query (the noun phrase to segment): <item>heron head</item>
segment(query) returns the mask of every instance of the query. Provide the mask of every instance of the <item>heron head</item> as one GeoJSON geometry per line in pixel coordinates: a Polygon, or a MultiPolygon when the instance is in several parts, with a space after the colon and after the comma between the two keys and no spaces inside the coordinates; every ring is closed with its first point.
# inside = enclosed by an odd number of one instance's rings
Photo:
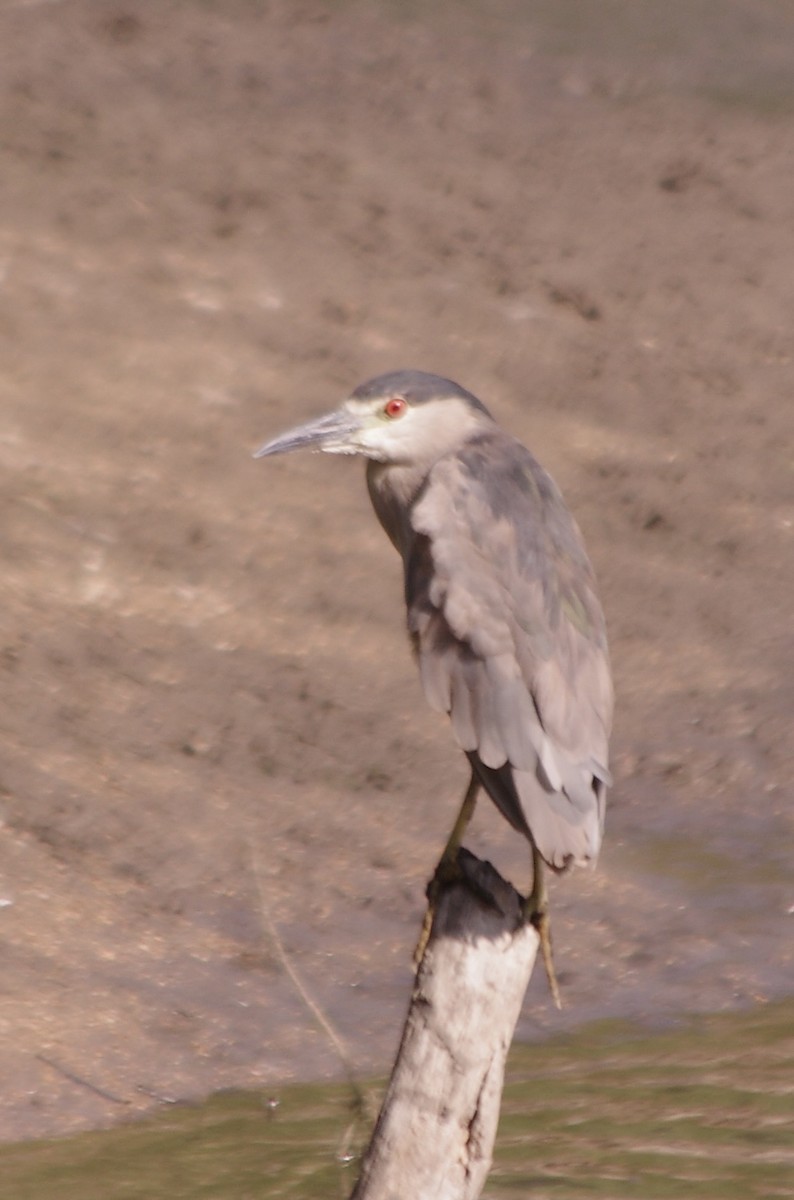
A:
{"type": "Polygon", "coordinates": [[[422,372],[405,370],[379,376],[357,387],[337,410],[285,433],[266,443],[254,453],[257,458],[308,448],[336,454],[358,454],[382,463],[413,464],[435,460],[464,442],[476,428],[491,420],[490,414],[476,397],[451,380],[422,372]]]}

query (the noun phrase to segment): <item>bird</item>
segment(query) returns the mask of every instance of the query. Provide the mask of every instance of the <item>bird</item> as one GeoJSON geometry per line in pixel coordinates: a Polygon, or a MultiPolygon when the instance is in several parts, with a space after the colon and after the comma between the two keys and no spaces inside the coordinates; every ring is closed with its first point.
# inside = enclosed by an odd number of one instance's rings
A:
{"type": "Polygon", "coordinates": [[[359,385],[335,411],[279,435],[255,450],[256,459],[306,449],[365,458],[368,493],[376,516],[402,559],[407,628],[429,707],[448,715],[456,742],[468,760],[469,778],[459,813],[428,889],[430,903],[418,954],[420,958],[431,929],[435,889],[454,874],[458,852],[481,790],[532,849],[532,886],[523,903],[523,915],[536,927],[552,995],[559,1008],[560,996],[552,958],[545,867],[560,874],[573,865],[595,864],[602,843],[606,795],[611,780],[608,765],[613,693],[604,615],[582,536],[553,479],[520,441],[503,429],[476,395],[449,379],[414,369],[384,373],[359,385]]]}

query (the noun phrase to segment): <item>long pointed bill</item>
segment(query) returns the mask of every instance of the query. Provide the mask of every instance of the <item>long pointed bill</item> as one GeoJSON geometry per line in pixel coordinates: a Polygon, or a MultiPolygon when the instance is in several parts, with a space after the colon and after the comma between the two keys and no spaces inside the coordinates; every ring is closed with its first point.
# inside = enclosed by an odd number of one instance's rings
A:
{"type": "Polygon", "coordinates": [[[352,441],[353,435],[361,429],[361,422],[355,415],[343,408],[288,431],[266,443],[254,453],[253,457],[258,458],[289,452],[305,448],[312,448],[330,453],[353,454],[357,453],[357,448],[352,441]]]}

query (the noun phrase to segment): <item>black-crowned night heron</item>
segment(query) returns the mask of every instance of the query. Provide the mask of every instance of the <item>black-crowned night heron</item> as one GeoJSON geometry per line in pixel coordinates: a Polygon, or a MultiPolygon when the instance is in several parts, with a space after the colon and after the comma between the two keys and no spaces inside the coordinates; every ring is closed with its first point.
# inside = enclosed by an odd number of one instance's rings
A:
{"type": "Polygon", "coordinates": [[[536,925],[554,998],[559,1002],[551,957],[543,862],[557,872],[596,860],[602,838],[612,704],[612,689],[603,616],[581,535],[554,482],[522,444],[500,428],[478,398],[450,380],[407,369],[383,375],[359,386],[338,410],[275,438],[257,450],[257,458],[312,447],[329,453],[363,455],[367,460],[367,484],[375,513],[403,560],[408,628],[429,705],[449,715],[456,740],[468,758],[471,774],[464,801],[435,875],[437,881],[451,872],[480,788],[484,789],[510,824],[530,841],[533,858],[533,887],[525,903],[526,916],[536,925]]]}

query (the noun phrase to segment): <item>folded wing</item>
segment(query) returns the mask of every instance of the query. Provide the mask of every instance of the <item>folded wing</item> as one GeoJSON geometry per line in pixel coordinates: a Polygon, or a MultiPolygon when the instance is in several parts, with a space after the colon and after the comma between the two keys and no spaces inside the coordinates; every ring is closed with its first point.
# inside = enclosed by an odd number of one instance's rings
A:
{"type": "Polygon", "coordinates": [[[602,834],[612,696],[604,623],[592,572],[578,530],[552,480],[523,446],[494,426],[435,464],[410,516],[413,537],[405,565],[408,620],[426,695],[431,706],[450,715],[453,731],[489,794],[511,824],[533,840],[544,859],[555,869],[596,859],[602,834]]]}

